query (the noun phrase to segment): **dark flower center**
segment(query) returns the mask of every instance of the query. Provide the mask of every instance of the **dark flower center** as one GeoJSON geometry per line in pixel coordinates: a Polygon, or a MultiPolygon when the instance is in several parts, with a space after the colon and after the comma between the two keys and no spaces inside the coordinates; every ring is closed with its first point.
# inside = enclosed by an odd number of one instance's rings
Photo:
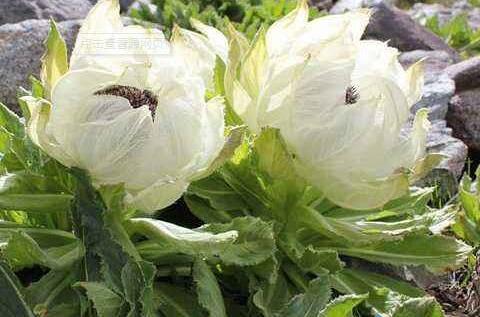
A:
{"type": "Polygon", "coordinates": [[[134,87],[128,86],[117,85],[113,85],[98,91],[94,95],[110,95],[122,97],[128,100],[133,108],[138,108],[142,106],[147,105],[151,113],[153,119],[155,116],[156,108],[158,104],[158,100],[153,93],[147,90],[142,90],[134,87]]]}
{"type": "Polygon", "coordinates": [[[350,104],[355,104],[358,100],[360,97],[360,96],[356,87],[354,86],[348,86],[345,93],[345,104],[349,105],[350,104]]]}

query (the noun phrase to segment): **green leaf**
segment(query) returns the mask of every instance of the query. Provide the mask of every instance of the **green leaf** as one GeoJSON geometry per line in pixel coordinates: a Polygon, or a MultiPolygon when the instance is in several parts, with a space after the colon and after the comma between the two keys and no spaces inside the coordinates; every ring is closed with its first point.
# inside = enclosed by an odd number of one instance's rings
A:
{"type": "Polygon", "coordinates": [[[209,224],[193,230],[158,220],[143,218],[128,219],[127,225],[131,233],[138,233],[149,237],[150,241],[138,243],[137,248],[143,257],[150,260],[156,260],[180,253],[194,257],[219,258],[226,264],[247,265],[257,264],[269,258],[275,252],[275,246],[272,225],[264,222],[256,218],[247,217],[235,219],[231,222],[226,224],[209,224]]]}
{"type": "Polygon", "coordinates": [[[258,285],[258,289],[253,296],[253,302],[260,310],[265,317],[276,317],[284,308],[295,294],[292,286],[288,282],[283,273],[278,272],[273,281],[264,281],[258,285]]]}
{"type": "Polygon", "coordinates": [[[258,218],[250,217],[235,218],[232,222],[225,224],[208,224],[202,227],[206,231],[218,234],[232,230],[237,232],[238,236],[234,243],[230,244],[219,256],[222,261],[227,264],[246,265],[253,265],[261,263],[272,256],[276,250],[273,229],[273,224],[262,221],[258,218]]]}
{"type": "Polygon", "coordinates": [[[394,310],[392,317],[416,317],[420,316],[425,317],[444,317],[444,314],[440,305],[436,302],[434,298],[430,297],[424,297],[422,298],[416,298],[407,300],[401,305],[394,310]]]}
{"type": "Polygon", "coordinates": [[[4,262],[0,262],[0,312],[2,313],[2,317],[34,317],[34,316],[24,299],[22,293],[22,289],[20,284],[16,277],[13,273],[4,262]]]}
{"type": "Polygon", "coordinates": [[[424,265],[433,272],[441,272],[447,269],[452,269],[462,265],[471,251],[471,247],[453,238],[437,235],[433,236],[425,234],[408,234],[403,239],[396,241],[382,241],[359,247],[334,247],[340,254],[362,258],[369,261],[397,265],[424,265]]]}
{"type": "Polygon", "coordinates": [[[193,277],[196,283],[199,304],[208,311],[210,317],[225,317],[227,316],[221,291],[215,276],[205,262],[200,259],[196,259],[193,265],[193,277]]]}
{"type": "Polygon", "coordinates": [[[322,274],[326,269],[332,274],[342,269],[344,265],[342,261],[339,259],[338,254],[335,250],[316,250],[312,247],[308,247],[302,255],[296,262],[304,271],[313,273],[318,275],[322,274]]]}
{"type": "Polygon", "coordinates": [[[164,283],[155,284],[154,290],[156,301],[158,304],[158,309],[162,312],[164,316],[193,317],[205,317],[204,311],[198,303],[197,299],[186,289],[164,283]]]}
{"type": "Polygon", "coordinates": [[[381,274],[355,269],[348,269],[346,268],[334,275],[334,277],[340,287],[339,290],[346,293],[355,293],[357,294],[368,293],[378,288],[387,288],[397,293],[405,295],[413,298],[418,297],[422,297],[426,294],[424,291],[406,282],[389,277],[381,274]]]}
{"type": "Polygon", "coordinates": [[[98,317],[106,317],[117,316],[117,314],[121,308],[124,302],[122,298],[117,294],[111,290],[105,285],[100,283],[92,282],[78,282],[75,286],[83,288],[86,292],[88,298],[92,301],[98,315],[98,317]]]}
{"type": "Polygon", "coordinates": [[[4,233],[8,237],[8,241],[3,253],[4,258],[8,260],[14,268],[30,267],[36,264],[45,266],[54,269],[63,269],[67,268],[83,257],[84,253],[83,244],[71,234],[62,231],[46,229],[0,229],[0,238],[4,233]]]}
{"type": "MultiPolygon", "coordinates": [[[[233,230],[225,231],[218,234],[213,234],[201,229],[193,230],[182,227],[163,221],[147,218],[135,218],[127,221],[126,224],[131,233],[138,233],[148,237],[150,240],[148,244],[144,243],[139,244],[148,246],[154,244],[160,252],[153,258],[170,254],[182,253],[194,256],[198,255],[211,256],[217,256],[224,252],[238,237],[238,233],[233,230]]],[[[142,247],[138,247],[142,255],[142,247]]],[[[152,256],[146,257],[152,260],[152,256]]]]}
{"type": "Polygon", "coordinates": [[[295,172],[292,159],[280,134],[279,130],[270,128],[263,130],[259,137],[255,141],[254,148],[258,157],[258,165],[259,169],[266,173],[271,179],[280,180],[284,179],[289,180],[294,180],[298,178],[295,172]]]}
{"type": "Polygon", "coordinates": [[[342,296],[335,299],[327,305],[323,311],[317,316],[321,317],[348,317],[352,316],[352,310],[358,305],[366,299],[367,295],[348,295],[346,296],[342,296]]]}
{"type": "Polygon", "coordinates": [[[72,196],[68,195],[46,194],[4,194],[0,193],[0,209],[7,210],[18,210],[35,213],[45,213],[68,212],[72,201],[72,196]]]}
{"type": "Polygon", "coordinates": [[[282,317],[318,317],[320,312],[324,309],[331,296],[330,285],[327,275],[323,275],[311,281],[305,293],[295,296],[285,308],[280,315],[282,317]]]}
{"type": "Polygon", "coordinates": [[[53,316],[58,316],[53,313],[54,311],[61,312],[60,316],[79,316],[80,305],[78,296],[71,286],[79,277],[79,265],[71,267],[67,270],[51,270],[38,281],[31,284],[25,290],[25,298],[30,307],[33,307],[35,313],[40,315],[47,312],[53,316]]]}
{"type": "Polygon", "coordinates": [[[45,43],[46,50],[42,58],[41,79],[46,90],[46,95],[49,100],[50,98],[51,91],[54,86],[60,77],[68,71],[67,50],[66,44],[58,30],[56,23],[52,19],[50,22],[50,30],[45,43]]]}

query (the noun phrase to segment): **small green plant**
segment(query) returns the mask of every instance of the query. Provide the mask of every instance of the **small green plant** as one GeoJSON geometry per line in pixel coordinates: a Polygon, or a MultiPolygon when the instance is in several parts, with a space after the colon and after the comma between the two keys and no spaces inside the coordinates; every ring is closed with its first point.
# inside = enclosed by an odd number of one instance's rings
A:
{"type": "Polygon", "coordinates": [[[430,18],[426,21],[426,27],[446,41],[448,45],[458,50],[465,57],[476,55],[480,52],[480,30],[473,30],[469,25],[466,15],[459,15],[454,17],[451,21],[441,25],[437,16],[430,18]]]}
{"type": "MultiPolygon", "coordinates": [[[[145,7],[132,11],[132,17],[140,20],[158,23],[164,26],[164,31],[168,34],[175,23],[184,28],[191,28],[190,18],[195,18],[209,25],[214,26],[220,29],[224,28],[226,19],[234,23],[237,29],[247,35],[251,39],[262,25],[269,25],[295,8],[297,0],[266,0],[262,1],[256,0],[229,0],[225,1],[211,0],[196,0],[192,1],[180,0],[154,0],[153,2],[159,10],[154,15],[145,7]]],[[[321,15],[316,8],[310,8],[310,16],[315,17],[321,15]]]]}
{"type": "Polygon", "coordinates": [[[480,168],[477,168],[476,175],[477,179],[476,183],[472,183],[472,179],[466,174],[462,179],[459,189],[459,200],[461,209],[457,215],[456,222],[452,227],[453,230],[456,235],[466,241],[471,245],[476,247],[480,246],[480,192],[479,190],[480,186],[478,182],[478,178],[480,174],[480,168]]]}

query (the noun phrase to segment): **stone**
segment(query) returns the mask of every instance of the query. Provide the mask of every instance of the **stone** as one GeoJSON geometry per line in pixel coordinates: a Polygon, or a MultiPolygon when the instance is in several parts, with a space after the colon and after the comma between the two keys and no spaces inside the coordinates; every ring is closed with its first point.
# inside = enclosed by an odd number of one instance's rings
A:
{"type": "Polygon", "coordinates": [[[455,61],[459,61],[459,55],[454,49],[450,47],[439,37],[426,29],[415,21],[406,13],[399,9],[382,2],[372,6],[373,14],[365,34],[365,38],[371,38],[384,41],[389,41],[390,45],[397,48],[402,51],[425,50],[437,50],[447,52],[455,61]]]}
{"type": "Polygon", "coordinates": [[[455,96],[451,99],[449,109],[447,115],[447,120],[450,127],[452,128],[454,136],[464,141],[468,145],[470,149],[477,152],[480,151],[480,88],[473,89],[457,92],[455,96]]]}
{"type": "MultiPolygon", "coordinates": [[[[135,1],[136,0],[119,0],[122,13],[123,12],[127,12],[129,8],[135,1]]],[[[97,0],[88,0],[90,3],[94,5],[95,4],[99,1],[97,0]]]]}
{"type": "Polygon", "coordinates": [[[453,80],[454,80],[456,85],[457,91],[480,87],[480,57],[474,57],[453,65],[452,65],[445,69],[446,74],[453,80]]]}
{"type": "Polygon", "coordinates": [[[361,8],[366,8],[381,3],[379,2],[383,2],[389,5],[394,5],[396,1],[394,0],[338,0],[331,9],[330,12],[332,14],[340,14],[348,11],[355,10],[361,8]]]}
{"type": "Polygon", "coordinates": [[[442,71],[447,67],[453,64],[453,58],[445,51],[429,51],[417,50],[403,53],[399,57],[400,63],[406,68],[418,61],[424,59],[423,63],[425,72],[425,86],[424,84],[422,99],[411,108],[414,114],[419,108],[429,108],[429,120],[444,120],[447,114],[449,102],[455,91],[455,85],[454,81],[442,71]]]}
{"type": "Polygon", "coordinates": [[[480,8],[472,6],[467,0],[462,0],[460,1],[455,1],[451,6],[447,6],[437,3],[430,4],[422,3],[415,3],[413,6],[408,12],[411,17],[423,24],[429,19],[436,16],[441,26],[447,23],[457,16],[462,15],[466,16],[469,25],[474,31],[480,27],[480,8]]]}
{"type": "Polygon", "coordinates": [[[444,155],[445,157],[438,166],[433,169],[426,177],[415,184],[416,186],[425,187],[435,186],[437,189],[435,192],[436,197],[442,201],[445,202],[455,195],[458,189],[458,182],[462,175],[467,157],[468,153],[468,148],[462,141],[452,136],[452,129],[448,128],[445,120],[437,120],[432,122],[431,128],[427,136],[427,153],[431,154],[436,153],[444,155]]]}
{"type": "Polygon", "coordinates": [[[333,0],[311,0],[310,3],[313,7],[316,7],[319,11],[324,10],[329,11],[333,6],[333,0]]]}
{"type": "Polygon", "coordinates": [[[132,12],[142,10],[147,10],[148,14],[154,16],[157,14],[158,7],[154,4],[150,3],[152,2],[148,0],[136,0],[136,1],[132,3],[128,9],[128,11],[127,15],[132,16],[132,12]]]}
{"type": "Polygon", "coordinates": [[[52,18],[57,21],[83,19],[91,9],[92,5],[88,0],[22,0],[8,1],[4,0],[0,2],[0,25],[8,23],[15,23],[31,19],[48,19],[52,18]]]}
{"type": "MultiPolygon", "coordinates": [[[[28,77],[33,74],[38,78],[41,65],[40,59],[44,52],[44,41],[48,34],[50,25],[48,20],[28,20],[15,24],[7,24],[0,26],[0,79],[0,101],[7,105],[11,109],[18,112],[18,106],[16,96],[19,87],[30,88],[28,77]]],[[[69,48],[72,48],[77,33],[81,24],[81,20],[73,20],[58,23],[59,30],[65,39],[69,48]]]]}

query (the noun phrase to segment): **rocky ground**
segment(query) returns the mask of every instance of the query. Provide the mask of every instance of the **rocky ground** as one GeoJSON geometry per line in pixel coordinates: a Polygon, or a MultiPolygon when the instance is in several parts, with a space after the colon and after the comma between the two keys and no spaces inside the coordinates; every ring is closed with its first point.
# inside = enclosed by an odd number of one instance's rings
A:
{"type": "MultiPolygon", "coordinates": [[[[453,5],[417,3],[407,10],[397,8],[395,0],[313,0],[312,4],[331,13],[339,13],[361,7],[371,7],[374,13],[365,37],[387,41],[401,51],[400,60],[404,67],[424,58],[426,74],[423,99],[413,107],[412,112],[423,107],[429,108],[432,125],[428,141],[428,152],[445,154],[445,160],[422,183],[436,185],[441,184],[440,193],[446,201],[455,194],[459,178],[464,173],[467,160],[477,163],[480,157],[480,57],[462,59],[459,53],[448,45],[440,38],[421,25],[422,20],[437,15],[440,23],[446,23],[454,16],[460,13],[467,15],[469,24],[474,30],[480,26],[480,9],[471,6],[468,1],[453,1],[453,5]]],[[[0,4],[0,80],[0,100],[13,110],[18,111],[16,99],[19,87],[29,88],[28,76],[32,74],[38,76],[44,40],[48,32],[49,26],[48,18],[53,17],[59,24],[59,28],[71,49],[83,18],[96,0],[2,0],[0,4]]],[[[127,12],[130,6],[139,6],[139,1],[121,1],[123,11],[127,12]]],[[[437,286],[434,292],[444,293],[443,286],[437,286]]],[[[145,4],[149,4],[147,0],[140,0],[145,4]]]]}

